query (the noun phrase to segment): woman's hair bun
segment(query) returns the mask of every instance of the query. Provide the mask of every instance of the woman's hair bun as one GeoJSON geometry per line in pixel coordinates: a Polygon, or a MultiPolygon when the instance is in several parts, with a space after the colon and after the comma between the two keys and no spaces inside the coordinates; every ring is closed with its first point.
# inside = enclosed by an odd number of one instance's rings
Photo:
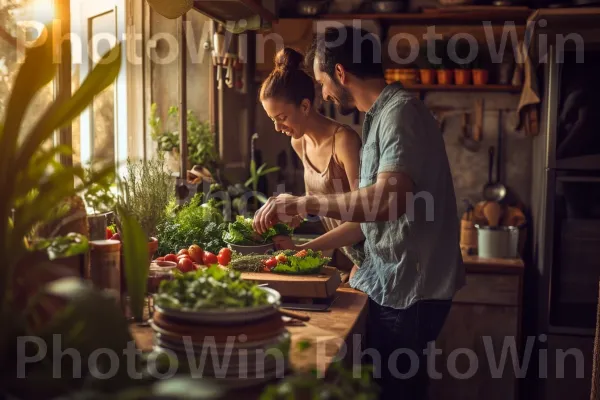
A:
{"type": "Polygon", "coordinates": [[[291,48],[286,47],[278,52],[275,57],[275,69],[284,70],[296,70],[301,69],[304,59],[303,55],[297,51],[291,48]]]}

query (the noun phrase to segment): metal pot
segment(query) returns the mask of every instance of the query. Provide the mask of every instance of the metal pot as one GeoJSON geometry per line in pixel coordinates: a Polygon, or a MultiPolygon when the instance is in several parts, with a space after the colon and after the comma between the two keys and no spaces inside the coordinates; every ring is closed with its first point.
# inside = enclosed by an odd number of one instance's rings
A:
{"type": "Polygon", "coordinates": [[[495,227],[476,225],[478,232],[478,256],[484,258],[502,258],[507,259],[518,258],[519,231],[518,227],[506,226],[499,226],[495,227]]]}

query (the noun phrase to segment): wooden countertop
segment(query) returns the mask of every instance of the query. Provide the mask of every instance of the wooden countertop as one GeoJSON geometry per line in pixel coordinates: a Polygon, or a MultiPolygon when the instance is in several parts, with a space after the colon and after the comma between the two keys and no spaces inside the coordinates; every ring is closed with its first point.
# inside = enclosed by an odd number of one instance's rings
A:
{"type": "MultiPolygon", "coordinates": [[[[352,345],[352,334],[363,334],[366,326],[366,314],[368,302],[368,296],[361,292],[348,288],[339,288],[336,293],[336,298],[327,312],[301,312],[309,315],[311,319],[307,322],[290,323],[287,328],[291,335],[291,342],[290,359],[292,367],[295,371],[309,371],[316,367],[324,372],[338,354],[343,354],[343,347],[346,340],[352,345]],[[299,343],[307,341],[311,346],[301,351],[299,343]]],[[[131,324],[131,332],[140,350],[144,352],[152,350],[153,334],[151,328],[131,324]]],[[[348,346],[348,352],[352,346],[348,346]]]]}
{"type": "Polygon", "coordinates": [[[481,258],[477,256],[463,256],[463,260],[465,267],[467,273],[489,273],[512,274],[523,274],[525,266],[523,260],[519,258],[517,259],[505,259],[485,258],[481,258]]]}

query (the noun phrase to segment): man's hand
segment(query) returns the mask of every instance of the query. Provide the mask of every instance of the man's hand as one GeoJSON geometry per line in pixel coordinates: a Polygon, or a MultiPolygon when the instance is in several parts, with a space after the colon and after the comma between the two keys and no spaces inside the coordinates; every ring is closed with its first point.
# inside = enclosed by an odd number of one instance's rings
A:
{"type": "Polygon", "coordinates": [[[291,223],[293,218],[299,215],[304,217],[306,215],[304,202],[304,198],[290,195],[288,194],[281,194],[276,197],[272,197],[255,213],[253,221],[253,228],[257,233],[262,234],[278,222],[291,223]]]}

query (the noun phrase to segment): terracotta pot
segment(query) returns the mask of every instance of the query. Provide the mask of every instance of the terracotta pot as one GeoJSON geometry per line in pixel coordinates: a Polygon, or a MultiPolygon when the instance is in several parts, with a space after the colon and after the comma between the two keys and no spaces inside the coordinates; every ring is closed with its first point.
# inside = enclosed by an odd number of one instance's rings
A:
{"type": "Polygon", "coordinates": [[[435,80],[435,70],[431,69],[420,69],[419,71],[421,84],[428,85],[433,84],[435,80]]]}
{"type": "Polygon", "coordinates": [[[476,85],[486,85],[488,81],[489,76],[489,72],[487,70],[483,69],[473,69],[472,74],[473,72],[473,83],[476,85]]]}
{"type": "Polygon", "coordinates": [[[472,70],[468,69],[458,69],[456,70],[455,71],[455,84],[458,85],[467,85],[471,84],[472,74],[472,70]]]}
{"type": "Polygon", "coordinates": [[[439,69],[441,70],[437,70],[437,78],[438,84],[443,85],[449,85],[453,84],[454,72],[453,70],[447,69],[439,69]]]}

